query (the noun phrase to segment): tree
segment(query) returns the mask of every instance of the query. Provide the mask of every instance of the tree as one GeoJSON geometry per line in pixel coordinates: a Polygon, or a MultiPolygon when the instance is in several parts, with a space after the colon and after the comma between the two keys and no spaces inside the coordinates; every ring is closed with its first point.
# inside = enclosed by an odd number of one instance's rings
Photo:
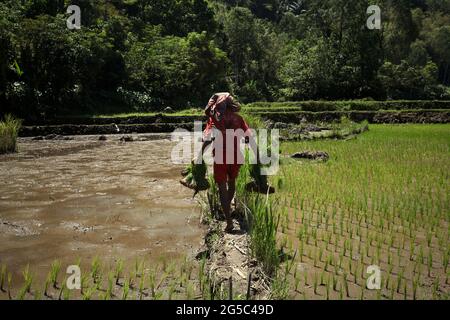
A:
{"type": "Polygon", "coordinates": [[[228,68],[228,61],[226,55],[209,40],[206,32],[200,34],[196,33],[190,33],[187,38],[176,37],[172,36],[160,37],[153,43],[136,42],[132,47],[126,58],[127,68],[130,75],[130,90],[145,92],[148,98],[142,108],[147,109],[157,106],[169,106],[177,108],[202,105],[209,97],[213,91],[227,90],[226,75],[228,68]]]}

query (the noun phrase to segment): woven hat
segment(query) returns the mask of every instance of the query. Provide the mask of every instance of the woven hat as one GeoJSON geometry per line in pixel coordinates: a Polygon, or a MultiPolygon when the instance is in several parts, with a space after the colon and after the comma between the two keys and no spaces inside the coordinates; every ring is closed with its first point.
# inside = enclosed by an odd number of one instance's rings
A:
{"type": "Polygon", "coordinates": [[[225,92],[223,93],[217,93],[212,96],[209,101],[205,109],[205,114],[208,116],[213,116],[219,121],[227,109],[228,108],[235,112],[240,112],[241,108],[240,104],[234,99],[230,93],[225,92]]]}

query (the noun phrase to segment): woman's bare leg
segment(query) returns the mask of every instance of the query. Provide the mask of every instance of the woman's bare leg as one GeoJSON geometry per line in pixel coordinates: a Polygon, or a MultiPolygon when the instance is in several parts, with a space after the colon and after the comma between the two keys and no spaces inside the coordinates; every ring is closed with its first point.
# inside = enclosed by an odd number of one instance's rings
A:
{"type": "MultiPolygon", "coordinates": [[[[225,231],[229,232],[233,229],[233,225],[231,217],[230,208],[232,197],[230,200],[229,195],[229,191],[227,188],[227,183],[223,182],[225,183],[219,183],[218,185],[221,204],[224,212],[227,223],[227,227],[226,227],[225,231]]],[[[234,195],[234,190],[233,193],[234,195]]]]}
{"type": "Polygon", "coordinates": [[[235,180],[231,180],[229,181],[228,182],[228,198],[230,210],[231,212],[231,204],[233,199],[235,195],[235,193],[236,185],[235,180]]]}

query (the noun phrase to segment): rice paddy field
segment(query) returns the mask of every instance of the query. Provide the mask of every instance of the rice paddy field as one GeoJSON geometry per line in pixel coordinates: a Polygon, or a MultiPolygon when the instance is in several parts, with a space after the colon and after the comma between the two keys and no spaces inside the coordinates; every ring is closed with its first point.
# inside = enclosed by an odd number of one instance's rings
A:
{"type": "Polygon", "coordinates": [[[320,150],[330,153],[329,162],[299,161],[285,158],[279,176],[273,179],[280,187],[277,198],[280,217],[276,242],[286,257],[281,265],[278,284],[273,288],[279,297],[297,299],[449,299],[450,295],[450,231],[450,125],[371,125],[370,130],[355,139],[347,141],[323,140],[317,141],[289,142],[282,144],[282,154],[287,155],[306,150],[320,150]],[[377,265],[381,270],[381,290],[367,290],[368,266],[377,265]]]}
{"type": "MultiPolygon", "coordinates": [[[[237,196],[238,210],[242,209],[249,220],[250,258],[256,258],[270,280],[270,299],[343,300],[387,299],[391,300],[450,299],[450,201],[450,124],[440,125],[370,125],[370,130],[348,140],[328,139],[282,142],[281,147],[281,166],[278,175],[270,178],[278,192],[270,196],[246,192],[245,187],[249,177],[247,164],[242,169],[237,184],[237,196]],[[329,161],[297,160],[289,156],[302,151],[323,151],[329,154],[329,161]],[[380,290],[369,290],[368,280],[373,279],[373,267],[380,269],[380,290]]],[[[129,259],[117,256],[113,263],[96,255],[93,259],[74,258],[73,264],[82,266],[81,290],[71,290],[66,287],[67,273],[60,259],[55,259],[46,270],[47,274],[37,276],[35,266],[29,264],[19,270],[13,270],[5,263],[0,263],[0,299],[84,299],[186,299],[190,300],[229,299],[244,299],[245,293],[228,291],[210,279],[207,259],[163,259],[159,261],[147,261],[143,258],[129,259]]],[[[262,126],[259,119],[248,117],[254,127],[262,126]]],[[[218,195],[213,187],[207,194],[218,195]]]]}

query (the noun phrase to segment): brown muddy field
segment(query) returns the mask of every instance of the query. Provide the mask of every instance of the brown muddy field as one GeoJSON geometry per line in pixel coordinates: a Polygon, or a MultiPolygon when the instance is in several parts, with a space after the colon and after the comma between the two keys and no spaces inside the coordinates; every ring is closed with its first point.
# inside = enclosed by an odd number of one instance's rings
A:
{"type": "Polygon", "coordinates": [[[179,184],[181,166],[172,164],[170,156],[173,144],[168,135],[136,135],[138,142],[119,142],[120,136],[107,136],[108,140],[100,143],[98,136],[79,136],[70,141],[34,141],[29,138],[19,140],[19,154],[0,156],[0,264],[5,264],[13,274],[13,282],[22,282],[21,271],[29,264],[37,282],[43,283],[53,261],[58,258],[62,263],[62,272],[79,258],[86,267],[97,255],[105,264],[113,266],[118,257],[131,266],[138,259],[145,259],[147,264],[162,260],[171,261],[181,258],[193,256],[202,243],[204,231],[199,224],[200,210],[190,191],[179,184]]]}

